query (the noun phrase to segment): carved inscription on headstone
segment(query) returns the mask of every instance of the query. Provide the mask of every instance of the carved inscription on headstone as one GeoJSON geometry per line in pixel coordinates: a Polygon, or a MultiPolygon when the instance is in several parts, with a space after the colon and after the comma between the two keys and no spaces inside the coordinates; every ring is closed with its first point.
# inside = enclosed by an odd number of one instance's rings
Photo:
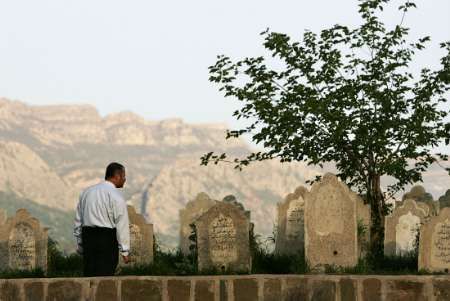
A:
{"type": "Polygon", "coordinates": [[[288,209],[287,213],[286,226],[286,235],[288,240],[295,240],[299,238],[303,240],[304,232],[304,203],[303,199],[299,199],[291,202],[288,209]]]}
{"type": "Polygon", "coordinates": [[[401,255],[410,252],[414,250],[414,244],[416,240],[417,235],[417,231],[419,231],[421,221],[419,216],[412,214],[410,210],[408,213],[403,215],[399,217],[398,222],[396,226],[396,254],[401,255]]]}
{"type": "Polygon", "coordinates": [[[137,225],[133,224],[130,224],[130,257],[131,261],[135,261],[136,259],[141,257],[141,253],[143,248],[143,240],[142,235],[140,229],[137,225]]]}
{"type": "Polygon", "coordinates": [[[439,266],[442,265],[450,265],[450,221],[446,220],[445,222],[441,223],[437,223],[432,237],[432,258],[431,256],[432,264],[439,266]]]}
{"type": "Polygon", "coordinates": [[[0,227],[0,269],[28,270],[37,268],[42,269],[45,273],[47,270],[47,258],[48,236],[48,229],[41,226],[40,221],[30,215],[26,209],[19,209],[14,216],[7,218],[0,227]]]}
{"type": "Polygon", "coordinates": [[[210,247],[211,261],[216,264],[225,263],[234,261],[237,259],[236,236],[236,230],[234,226],[232,218],[220,214],[217,218],[215,218],[211,224],[209,231],[210,247]]]}
{"type": "Polygon", "coordinates": [[[247,272],[250,271],[251,263],[249,236],[251,230],[250,223],[245,211],[232,203],[222,202],[218,202],[195,221],[198,263],[199,270],[216,269],[220,271],[226,270],[247,272]]]}
{"type": "Polygon", "coordinates": [[[419,254],[418,263],[419,270],[424,269],[433,272],[444,272],[448,273],[450,269],[450,208],[445,207],[440,211],[438,216],[432,216],[429,221],[422,226],[420,232],[419,254]]]}
{"type": "Polygon", "coordinates": [[[129,219],[130,239],[130,251],[129,255],[130,259],[130,264],[126,265],[123,261],[121,256],[119,256],[119,266],[140,265],[144,265],[149,264],[153,262],[153,225],[147,222],[145,218],[141,214],[137,214],[133,206],[129,206],[127,207],[129,219]]]}
{"type": "Polygon", "coordinates": [[[9,243],[10,260],[9,265],[11,269],[28,270],[36,268],[36,242],[34,236],[33,230],[31,226],[24,223],[18,223],[12,230],[10,234],[9,243]]]}

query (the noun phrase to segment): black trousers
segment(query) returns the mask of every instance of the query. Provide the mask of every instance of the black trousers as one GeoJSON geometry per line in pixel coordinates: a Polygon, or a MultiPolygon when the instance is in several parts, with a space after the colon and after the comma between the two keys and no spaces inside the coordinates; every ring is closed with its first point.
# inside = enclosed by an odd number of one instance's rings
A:
{"type": "Polygon", "coordinates": [[[97,227],[83,227],[82,231],[83,263],[84,277],[103,276],[110,276],[114,275],[118,262],[119,250],[116,235],[116,229],[97,227]]]}

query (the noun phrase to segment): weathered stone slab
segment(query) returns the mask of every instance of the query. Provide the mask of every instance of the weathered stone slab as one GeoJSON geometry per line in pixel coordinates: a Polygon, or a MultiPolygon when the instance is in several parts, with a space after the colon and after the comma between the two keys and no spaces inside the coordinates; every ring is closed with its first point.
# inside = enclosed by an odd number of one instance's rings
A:
{"type": "Polygon", "coordinates": [[[368,279],[364,279],[362,282],[362,300],[378,301],[382,301],[381,294],[381,281],[378,279],[374,278],[370,278],[368,279]]]}
{"type": "Polygon", "coordinates": [[[190,299],[190,280],[168,280],[167,285],[168,296],[170,301],[189,301],[190,299]]]}
{"type": "Polygon", "coordinates": [[[421,227],[419,249],[419,269],[423,269],[435,272],[444,272],[448,273],[450,269],[450,208],[446,207],[441,210],[439,215],[431,218],[426,224],[421,227]]]}
{"type": "Polygon", "coordinates": [[[44,285],[42,282],[36,281],[30,281],[32,282],[28,282],[24,283],[24,293],[25,301],[40,301],[44,300],[44,285]]]}
{"type": "Polygon", "coordinates": [[[386,300],[399,301],[409,301],[413,300],[418,301],[424,301],[429,300],[429,296],[426,295],[425,287],[425,283],[421,282],[413,281],[399,280],[393,281],[388,281],[386,285],[386,289],[387,291],[386,296],[386,300]]]}
{"type": "Polygon", "coordinates": [[[7,219],[0,228],[0,267],[7,269],[22,270],[30,270],[38,268],[47,271],[47,256],[48,232],[48,228],[42,228],[40,222],[35,218],[30,215],[26,209],[19,209],[14,216],[7,219]]]}
{"type": "Polygon", "coordinates": [[[214,301],[215,297],[215,284],[213,280],[197,280],[195,283],[194,300],[197,301],[214,301]]]}
{"type": "Polygon", "coordinates": [[[129,279],[121,281],[121,301],[131,301],[142,300],[143,296],[148,301],[162,301],[162,285],[161,281],[157,280],[150,280],[129,279]]]}
{"type": "Polygon", "coordinates": [[[219,270],[249,271],[251,266],[250,246],[249,245],[250,222],[244,210],[243,210],[231,203],[223,202],[218,202],[194,222],[197,235],[198,265],[200,270],[215,268],[219,270]]]}
{"type": "Polygon", "coordinates": [[[234,293],[234,300],[239,300],[258,301],[258,284],[257,279],[237,279],[233,281],[234,293]]]}
{"type": "Polygon", "coordinates": [[[295,277],[297,278],[287,278],[286,281],[286,285],[283,291],[282,290],[283,299],[281,300],[287,301],[308,300],[308,280],[304,278],[299,278],[295,277]]]}
{"type": "Polygon", "coordinates": [[[277,230],[275,250],[276,254],[293,254],[301,252],[304,253],[304,210],[305,204],[304,197],[306,193],[308,193],[307,189],[300,185],[293,193],[288,194],[283,202],[277,204],[278,213],[277,226],[277,230]]]}
{"type": "Polygon", "coordinates": [[[311,300],[324,301],[333,301],[337,298],[335,296],[336,294],[336,284],[334,281],[328,280],[315,280],[310,284],[310,288],[311,300]]]}
{"type": "Polygon", "coordinates": [[[120,255],[119,266],[140,265],[144,265],[149,264],[153,262],[153,225],[147,222],[145,218],[141,214],[137,214],[133,206],[128,206],[128,210],[130,229],[130,261],[127,265],[123,263],[121,256],[120,255]]]}
{"type": "Polygon", "coordinates": [[[266,301],[277,301],[282,300],[281,281],[280,279],[266,279],[264,280],[263,293],[263,300],[266,301]]]}
{"type": "Polygon", "coordinates": [[[18,284],[11,280],[10,281],[6,281],[2,283],[0,281],[0,300],[5,301],[13,301],[20,300],[20,288],[18,284]]]}
{"type": "Polygon", "coordinates": [[[450,300],[450,280],[444,279],[433,279],[433,290],[435,298],[436,301],[445,301],[450,300]]]}
{"type": "Polygon", "coordinates": [[[314,269],[321,269],[326,265],[332,265],[345,267],[354,266],[358,263],[357,227],[357,208],[356,199],[351,190],[334,175],[328,173],[318,182],[313,185],[310,193],[306,194],[305,201],[305,254],[310,266],[314,269]]]}
{"type": "Polygon", "coordinates": [[[421,226],[426,220],[428,216],[426,208],[420,207],[413,199],[406,199],[402,205],[394,209],[391,215],[387,216],[385,219],[385,232],[384,251],[385,255],[403,255],[414,251],[414,243],[416,242],[416,238],[421,226]]]}
{"type": "Polygon", "coordinates": [[[98,283],[95,296],[95,301],[103,301],[118,300],[118,286],[116,281],[112,280],[102,280],[98,282],[98,283]]]}
{"type": "Polygon", "coordinates": [[[180,232],[179,243],[181,252],[186,255],[190,253],[190,248],[192,241],[188,238],[191,236],[192,232],[191,224],[199,217],[215,204],[217,201],[211,199],[207,194],[202,192],[197,195],[195,199],[187,203],[185,209],[181,209],[179,213],[180,225],[180,232]]]}
{"type": "Polygon", "coordinates": [[[342,278],[344,279],[340,279],[339,283],[340,287],[340,292],[341,300],[350,301],[357,300],[357,285],[356,280],[342,278]]]}
{"type": "Polygon", "coordinates": [[[77,301],[82,300],[82,284],[78,282],[71,280],[63,280],[49,283],[48,288],[47,296],[46,301],[57,301],[62,300],[73,301],[77,301]]]}

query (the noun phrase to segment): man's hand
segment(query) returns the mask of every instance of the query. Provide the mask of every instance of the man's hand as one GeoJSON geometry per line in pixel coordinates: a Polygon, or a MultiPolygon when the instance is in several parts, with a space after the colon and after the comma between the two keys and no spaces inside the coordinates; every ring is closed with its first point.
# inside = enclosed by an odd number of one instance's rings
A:
{"type": "Polygon", "coordinates": [[[131,261],[130,260],[129,256],[123,255],[122,256],[123,261],[126,265],[127,264],[131,261]]]}

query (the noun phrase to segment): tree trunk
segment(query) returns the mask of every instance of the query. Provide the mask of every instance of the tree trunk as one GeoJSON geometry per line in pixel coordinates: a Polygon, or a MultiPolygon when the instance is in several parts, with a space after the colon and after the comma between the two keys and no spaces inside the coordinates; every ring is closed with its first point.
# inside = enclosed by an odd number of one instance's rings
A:
{"type": "Polygon", "coordinates": [[[376,174],[370,174],[369,177],[367,193],[368,198],[371,208],[371,219],[372,223],[370,231],[370,252],[373,257],[378,258],[383,256],[384,244],[384,209],[385,203],[384,196],[381,189],[380,179],[380,175],[376,174]]]}

